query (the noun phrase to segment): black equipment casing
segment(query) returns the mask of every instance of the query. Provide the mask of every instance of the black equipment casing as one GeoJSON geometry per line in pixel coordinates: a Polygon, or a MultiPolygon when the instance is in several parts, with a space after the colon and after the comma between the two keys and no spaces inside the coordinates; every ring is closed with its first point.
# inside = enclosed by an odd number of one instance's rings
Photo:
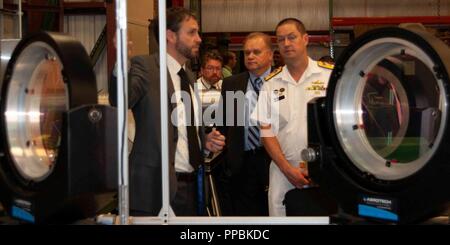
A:
{"type": "Polygon", "coordinates": [[[97,105],[96,79],[88,56],[82,45],[77,41],[63,34],[42,32],[31,35],[21,40],[14,51],[7,68],[1,92],[1,113],[0,183],[0,199],[8,214],[18,219],[33,223],[67,222],[94,215],[97,209],[94,194],[106,190],[111,191],[117,189],[117,142],[115,134],[117,128],[116,109],[103,105],[97,105]],[[57,54],[63,66],[62,74],[64,82],[67,88],[68,111],[63,113],[63,122],[61,130],[61,140],[55,165],[51,174],[41,181],[27,180],[21,176],[13,162],[7,135],[6,118],[5,113],[7,105],[8,89],[17,59],[21,52],[31,44],[38,41],[48,44],[57,54]]]}
{"type": "MultiPolygon", "coordinates": [[[[355,41],[339,58],[331,75],[327,90],[327,98],[323,98],[308,106],[309,126],[308,132],[309,142],[309,147],[315,149],[319,159],[308,165],[310,176],[336,198],[344,212],[354,215],[358,215],[358,207],[365,199],[386,202],[393,212],[397,212],[399,219],[395,222],[404,223],[418,222],[433,215],[448,203],[450,196],[450,132],[449,122],[445,122],[441,127],[445,128],[441,143],[428,163],[421,169],[414,174],[402,179],[390,181],[379,179],[358,169],[347,156],[338,138],[334,120],[334,95],[337,84],[342,76],[345,64],[356,51],[365,44],[377,38],[390,37],[405,39],[421,47],[428,56],[432,58],[435,65],[434,70],[438,78],[442,78],[445,82],[444,86],[445,100],[449,101],[449,93],[450,53],[448,47],[428,33],[419,30],[408,30],[400,28],[382,28],[367,33],[355,41]]],[[[443,109],[449,113],[448,106],[443,109]]]]}

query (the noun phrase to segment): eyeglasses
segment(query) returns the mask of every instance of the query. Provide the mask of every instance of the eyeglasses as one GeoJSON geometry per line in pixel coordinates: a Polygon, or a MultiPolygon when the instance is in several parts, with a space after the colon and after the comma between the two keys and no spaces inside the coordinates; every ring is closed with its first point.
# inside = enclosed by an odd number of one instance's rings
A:
{"type": "Polygon", "coordinates": [[[245,56],[249,56],[253,53],[255,56],[259,56],[260,55],[265,51],[267,50],[254,49],[252,50],[244,50],[244,54],[245,56]]]}
{"type": "Polygon", "coordinates": [[[215,67],[208,66],[204,67],[205,70],[210,71],[219,71],[223,70],[219,67],[215,67]]]}
{"type": "Polygon", "coordinates": [[[285,40],[286,39],[290,41],[291,42],[295,41],[298,37],[298,36],[294,34],[290,34],[286,36],[278,36],[277,38],[277,42],[280,43],[284,42],[285,40]]]}

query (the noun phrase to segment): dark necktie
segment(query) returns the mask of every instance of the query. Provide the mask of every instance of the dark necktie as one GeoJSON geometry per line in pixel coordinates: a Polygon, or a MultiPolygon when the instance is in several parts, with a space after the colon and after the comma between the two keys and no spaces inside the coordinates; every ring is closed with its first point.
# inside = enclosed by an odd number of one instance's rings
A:
{"type": "Polygon", "coordinates": [[[181,90],[189,94],[191,99],[189,103],[184,103],[185,109],[187,134],[189,155],[189,161],[191,165],[197,170],[199,166],[203,164],[203,158],[200,149],[200,145],[198,140],[196,127],[195,124],[195,117],[193,105],[193,101],[196,97],[191,95],[190,83],[187,74],[182,67],[178,73],[180,77],[181,90]],[[190,118],[188,117],[190,114],[190,118]]]}
{"type": "Polygon", "coordinates": [[[184,69],[182,67],[178,73],[180,77],[180,84],[181,90],[189,94],[190,98],[191,98],[190,103],[183,103],[185,107],[186,123],[189,157],[189,161],[192,167],[197,170],[196,177],[197,179],[196,184],[197,214],[202,216],[205,212],[204,179],[204,170],[203,166],[204,160],[199,147],[200,145],[198,140],[196,127],[195,124],[195,116],[194,112],[193,101],[195,98],[191,93],[190,84],[189,79],[184,69]],[[189,113],[190,111],[190,121],[188,117],[189,113]]]}

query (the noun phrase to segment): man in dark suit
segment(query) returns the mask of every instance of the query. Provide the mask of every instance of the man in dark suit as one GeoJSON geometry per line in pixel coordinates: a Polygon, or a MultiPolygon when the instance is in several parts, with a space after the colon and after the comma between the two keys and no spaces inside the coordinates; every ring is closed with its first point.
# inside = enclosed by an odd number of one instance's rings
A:
{"type": "Polygon", "coordinates": [[[225,135],[227,148],[224,152],[224,161],[217,175],[217,179],[223,215],[262,216],[268,216],[267,196],[269,163],[270,159],[261,144],[259,137],[259,129],[249,122],[249,116],[252,112],[256,104],[257,98],[265,77],[270,74],[273,55],[270,36],[262,33],[250,33],[244,41],[244,49],[245,65],[248,71],[224,79],[222,87],[223,109],[222,115],[226,126],[219,129],[225,135]],[[245,94],[244,100],[234,100],[229,94],[245,94]],[[234,111],[234,119],[228,113],[230,105],[234,111]]]}
{"type": "MultiPolygon", "coordinates": [[[[131,59],[128,83],[129,107],[133,112],[136,123],[136,134],[132,151],[130,155],[130,215],[139,215],[154,216],[158,214],[162,206],[161,179],[161,140],[160,125],[161,121],[168,124],[168,129],[170,188],[171,206],[176,215],[183,215],[192,216],[198,214],[196,204],[197,171],[203,163],[203,149],[215,152],[221,150],[224,145],[224,137],[217,131],[213,131],[203,140],[202,127],[197,127],[199,120],[198,102],[196,96],[190,97],[194,92],[193,86],[195,78],[191,71],[185,65],[188,60],[198,56],[201,39],[199,35],[199,27],[195,16],[184,8],[169,8],[167,12],[167,65],[168,79],[169,117],[161,120],[160,113],[160,69],[158,53],[150,55],[135,57],[131,59]]],[[[115,105],[117,93],[115,79],[112,79],[109,87],[111,104],[115,105]]]]}

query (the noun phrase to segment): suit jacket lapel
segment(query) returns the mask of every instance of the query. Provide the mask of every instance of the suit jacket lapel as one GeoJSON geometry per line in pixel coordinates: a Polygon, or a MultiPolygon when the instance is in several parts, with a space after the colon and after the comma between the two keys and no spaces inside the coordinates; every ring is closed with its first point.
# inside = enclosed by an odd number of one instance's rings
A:
{"type": "MultiPolygon", "coordinates": [[[[242,77],[242,79],[238,85],[238,90],[240,90],[244,92],[244,94],[247,90],[248,83],[250,76],[249,72],[245,72],[245,73],[242,77]]],[[[271,67],[270,72],[272,72],[275,68],[273,67],[271,67]]]]}
{"type": "MultiPolygon", "coordinates": [[[[176,128],[171,122],[170,117],[171,119],[171,114],[176,105],[175,103],[171,103],[171,97],[174,93],[174,89],[172,80],[168,71],[166,67],[167,75],[167,90],[169,110],[168,111],[168,118],[166,119],[168,124],[168,128],[169,150],[169,159],[172,164],[174,163],[175,153],[176,144],[178,136],[176,128]]],[[[156,81],[160,83],[161,81],[159,72],[161,68],[159,58],[159,54],[155,54],[154,56],[155,62],[158,68],[158,73],[154,75],[157,77],[156,81]]],[[[156,85],[158,86],[154,86],[160,91],[160,84],[156,85]]],[[[157,103],[159,106],[160,109],[161,107],[160,102],[158,99],[157,103]]],[[[161,94],[158,90],[157,94],[161,94]]],[[[162,142],[158,141],[156,141],[160,144],[162,142]]],[[[163,119],[162,122],[164,121],[163,119]]],[[[161,149],[161,144],[160,147],[161,149]]]]}
{"type": "Polygon", "coordinates": [[[248,84],[248,80],[250,76],[249,73],[250,72],[245,72],[239,82],[237,87],[237,91],[244,91],[242,92],[246,93],[248,84]]]}
{"type": "MultiPolygon", "coordinates": [[[[174,93],[174,89],[172,80],[171,79],[170,74],[167,68],[166,67],[167,73],[167,91],[169,103],[169,107],[170,107],[172,111],[174,109],[176,105],[173,103],[171,103],[171,97],[174,93]]],[[[159,71],[160,67],[159,54],[154,56],[156,64],[157,64],[159,71]]],[[[160,74],[157,74],[158,80],[159,82],[160,80],[160,74]]],[[[159,85],[158,87],[160,87],[159,85]]]]}

